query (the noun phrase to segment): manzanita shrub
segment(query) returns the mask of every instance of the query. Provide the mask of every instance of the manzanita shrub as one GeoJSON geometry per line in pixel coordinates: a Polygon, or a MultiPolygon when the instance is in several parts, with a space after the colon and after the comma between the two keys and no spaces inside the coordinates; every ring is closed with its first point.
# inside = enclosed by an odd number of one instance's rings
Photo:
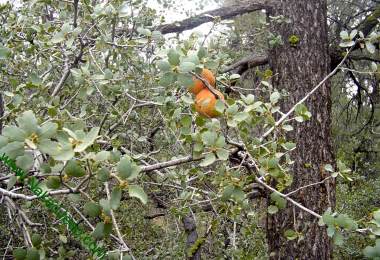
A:
{"type": "MultiPolygon", "coordinates": [[[[263,210],[270,214],[279,214],[289,201],[282,192],[292,183],[291,167],[293,163],[291,153],[298,145],[285,138],[286,133],[295,129],[288,123],[294,120],[300,123],[311,119],[311,114],[302,103],[284,121],[278,121],[287,111],[280,111],[279,103],[284,95],[292,95],[273,88],[268,77],[262,77],[261,83],[266,94],[261,96],[241,92],[227,97],[225,102],[218,100],[215,108],[222,116],[211,119],[200,116],[194,111],[194,100],[187,90],[193,79],[193,73],[199,73],[204,67],[219,73],[233,59],[221,51],[225,39],[222,34],[204,42],[205,35],[195,33],[185,39],[172,35],[161,35],[159,24],[166,22],[164,17],[142,0],[118,1],[104,1],[95,5],[90,1],[64,1],[34,0],[0,5],[2,25],[0,29],[0,81],[5,111],[1,118],[4,125],[0,139],[0,151],[16,161],[16,165],[43,182],[42,188],[69,205],[74,205],[79,211],[72,210],[96,240],[108,248],[110,258],[123,254],[133,258],[140,257],[154,245],[142,241],[156,241],[165,232],[172,233],[180,218],[201,211],[199,223],[217,242],[224,239],[219,231],[230,221],[239,223],[241,248],[235,248],[235,256],[258,256],[254,246],[265,247],[258,242],[246,243],[243,236],[251,237],[263,211],[254,195],[258,180],[268,185],[276,183],[272,190],[267,189],[270,205],[263,210]],[[146,220],[149,209],[156,209],[159,202],[173,223],[149,224],[130,226],[128,216],[133,216],[135,223],[146,220]],[[149,239],[140,234],[149,234],[149,239]]],[[[320,218],[320,225],[326,225],[328,234],[337,245],[343,245],[345,237],[351,232],[359,232],[378,240],[364,249],[365,257],[374,258],[380,257],[380,212],[375,210],[372,220],[357,222],[345,214],[334,213],[329,209],[320,218]]],[[[35,259],[53,256],[63,259],[74,255],[73,250],[79,246],[70,242],[70,234],[62,227],[52,230],[51,223],[46,223],[47,230],[27,227],[27,232],[32,233],[32,243],[27,250],[18,247],[13,251],[16,259],[35,259]],[[41,242],[38,238],[43,231],[46,238],[41,242]]],[[[23,189],[23,182],[10,173],[2,173],[0,179],[8,191],[25,195],[18,198],[22,207],[30,210],[29,193],[23,189]]],[[[359,32],[342,32],[342,47],[349,48],[359,40],[372,54],[375,35],[366,40],[359,32]]],[[[350,181],[350,170],[340,161],[336,170],[330,165],[322,166],[333,178],[340,177],[344,181],[350,181]]],[[[226,90],[239,76],[218,73],[217,89],[226,90]]],[[[289,239],[302,239],[302,234],[288,229],[284,235],[289,239]]],[[[178,241],[169,236],[163,240],[176,244],[185,239],[177,234],[178,241]]],[[[31,219],[37,223],[41,220],[31,211],[31,219]]],[[[164,257],[164,246],[156,255],[164,257]]],[[[181,253],[184,245],[172,248],[181,253]]],[[[198,246],[206,242],[201,237],[198,246]]],[[[220,249],[222,241],[214,245],[220,249]]]]}

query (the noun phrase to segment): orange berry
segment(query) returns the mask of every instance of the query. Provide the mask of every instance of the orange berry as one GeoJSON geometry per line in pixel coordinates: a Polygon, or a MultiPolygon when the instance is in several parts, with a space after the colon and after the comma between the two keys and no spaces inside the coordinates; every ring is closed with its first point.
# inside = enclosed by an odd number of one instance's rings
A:
{"type": "MultiPolygon", "coordinates": [[[[189,91],[194,94],[196,95],[202,90],[205,88],[207,88],[204,83],[200,80],[194,77],[193,78],[193,85],[189,86],[189,91]]],[[[201,76],[209,82],[211,86],[215,87],[215,83],[216,83],[215,77],[211,71],[207,69],[203,69],[201,75],[201,76]]]]}
{"type": "MultiPolygon", "coordinates": [[[[201,90],[197,95],[195,101],[195,110],[200,114],[206,117],[212,118],[220,115],[220,113],[216,111],[215,107],[216,105],[217,100],[215,96],[208,88],[201,90]]],[[[215,90],[219,98],[219,99],[224,100],[224,97],[222,93],[217,90],[215,90]]]]}

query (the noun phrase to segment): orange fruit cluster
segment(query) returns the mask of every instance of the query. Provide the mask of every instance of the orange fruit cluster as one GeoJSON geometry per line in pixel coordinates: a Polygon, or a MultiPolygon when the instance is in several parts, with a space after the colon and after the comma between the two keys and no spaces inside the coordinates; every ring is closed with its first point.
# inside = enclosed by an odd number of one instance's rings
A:
{"type": "MultiPolygon", "coordinates": [[[[216,105],[217,99],[213,93],[207,88],[203,82],[195,77],[193,77],[193,84],[188,88],[190,92],[196,95],[195,102],[195,110],[200,114],[206,117],[213,118],[219,116],[220,113],[216,111],[215,107],[216,105]]],[[[202,69],[201,77],[205,79],[211,86],[215,88],[216,82],[215,77],[211,71],[207,69],[202,69]]],[[[224,100],[223,94],[219,91],[215,89],[219,99],[224,100]]]]}

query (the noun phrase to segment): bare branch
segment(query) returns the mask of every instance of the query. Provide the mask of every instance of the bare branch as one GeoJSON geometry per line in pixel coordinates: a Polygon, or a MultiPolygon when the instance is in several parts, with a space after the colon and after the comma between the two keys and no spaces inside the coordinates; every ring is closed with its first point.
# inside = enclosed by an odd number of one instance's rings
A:
{"type": "Polygon", "coordinates": [[[261,140],[262,140],[268,136],[271,133],[289,117],[295,110],[297,106],[303,103],[311,96],[327,81],[337,72],[344,63],[349,55],[349,54],[351,50],[350,49],[345,56],[334,70],[329,74],[316,86],[303,98],[296,103],[292,108],[277,121],[274,126],[269,129],[266,133],[265,132],[261,138],[261,140]]]}
{"type": "Polygon", "coordinates": [[[8,206],[12,208],[15,212],[19,213],[19,214],[21,217],[25,222],[27,224],[30,226],[41,226],[43,225],[39,223],[35,223],[30,220],[27,216],[25,212],[20,209],[9,197],[5,197],[5,200],[8,206]]]}
{"type": "Polygon", "coordinates": [[[252,0],[245,3],[236,4],[205,12],[190,18],[181,21],[162,25],[155,29],[159,31],[163,34],[174,33],[178,33],[195,28],[196,27],[205,23],[214,21],[216,17],[220,17],[221,20],[229,19],[242,14],[248,13],[265,9],[270,9],[274,7],[276,1],[270,0],[252,0]]]}
{"type": "Polygon", "coordinates": [[[236,69],[236,73],[241,75],[242,73],[250,68],[257,67],[257,66],[266,65],[268,62],[268,57],[264,55],[262,55],[258,56],[253,54],[249,56],[244,58],[233,64],[225,68],[222,72],[222,73],[226,73],[236,69]]]}
{"type": "Polygon", "coordinates": [[[294,205],[301,209],[318,218],[321,218],[322,216],[315,212],[305,207],[301,204],[290,198],[286,195],[278,191],[267,184],[259,178],[257,177],[255,177],[255,180],[266,188],[273,192],[277,193],[279,195],[290,202],[294,205]]]}
{"type": "Polygon", "coordinates": [[[323,184],[328,180],[332,178],[332,176],[330,176],[326,178],[319,182],[314,183],[306,185],[296,189],[296,190],[290,192],[285,195],[288,196],[289,196],[293,194],[298,192],[299,191],[303,189],[307,189],[306,188],[318,185],[323,184]]]}
{"type": "MultiPolygon", "coordinates": [[[[132,253],[130,249],[126,243],[125,242],[118,226],[118,224],[115,217],[112,209],[111,208],[110,212],[113,224],[114,227],[119,240],[121,243],[123,247],[123,249],[121,250],[128,252],[132,259],[135,260],[135,258],[132,253]]],[[[110,194],[109,185],[107,181],[105,184],[105,188],[108,200],[110,200],[110,194]]]]}
{"type": "Polygon", "coordinates": [[[199,161],[203,159],[205,157],[203,156],[196,158],[192,158],[194,157],[190,155],[185,157],[169,161],[165,162],[163,162],[147,166],[145,166],[141,167],[141,171],[144,172],[148,172],[150,171],[162,169],[178,165],[191,162],[199,161]]]}

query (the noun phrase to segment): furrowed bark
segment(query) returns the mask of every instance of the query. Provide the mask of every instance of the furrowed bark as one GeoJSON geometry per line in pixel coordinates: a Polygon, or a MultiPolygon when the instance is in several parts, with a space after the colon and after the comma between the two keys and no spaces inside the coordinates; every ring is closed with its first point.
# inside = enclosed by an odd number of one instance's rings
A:
{"type": "MultiPolygon", "coordinates": [[[[290,95],[281,105],[281,111],[289,111],[294,104],[312,90],[331,71],[328,44],[327,17],[327,7],[326,0],[313,0],[305,1],[281,0],[283,8],[274,11],[273,16],[283,15],[292,20],[291,24],[283,24],[273,23],[270,28],[275,35],[281,35],[284,43],[270,50],[269,57],[269,63],[274,72],[273,85],[278,89],[285,89],[290,95]],[[299,43],[293,48],[287,41],[292,36],[299,37],[299,43]]],[[[323,169],[325,164],[334,164],[331,135],[331,92],[328,81],[319,88],[319,90],[304,103],[312,114],[312,119],[301,124],[293,123],[295,131],[288,133],[287,138],[297,143],[297,149],[290,154],[295,161],[292,173],[294,179],[289,191],[295,190],[310,183],[315,183],[323,181],[327,176],[323,169]]],[[[332,246],[325,227],[319,227],[317,218],[288,203],[285,209],[274,215],[268,215],[267,228],[267,235],[270,259],[332,259],[332,246]],[[284,235],[285,230],[294,230],[303,234],[304,240],[288,240],[284,235]]],[[[312,211],[322,215],[327,208],[335,206],[335,182],[330,180],[308,188],[306,192],[302,190],[292,195],[293,199],[312,211]]]]}

